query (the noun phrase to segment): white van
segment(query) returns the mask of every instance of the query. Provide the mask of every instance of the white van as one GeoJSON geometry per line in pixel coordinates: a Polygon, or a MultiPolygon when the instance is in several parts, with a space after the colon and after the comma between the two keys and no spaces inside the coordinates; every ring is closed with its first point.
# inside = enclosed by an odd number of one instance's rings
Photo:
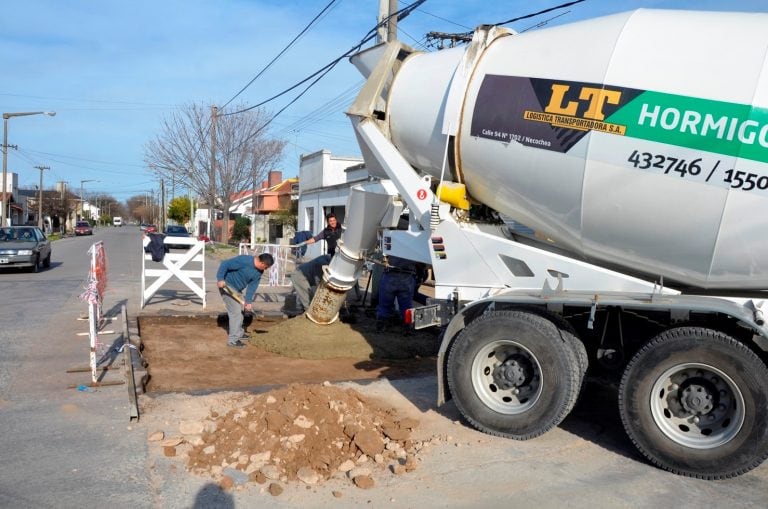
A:
{"type": "Polygon", "coordinates": [[[118,227],[122,227],[123,223],[122,222],[122,218],[120,217],[114,217],[113,220],[113,226],[118,227]]]}

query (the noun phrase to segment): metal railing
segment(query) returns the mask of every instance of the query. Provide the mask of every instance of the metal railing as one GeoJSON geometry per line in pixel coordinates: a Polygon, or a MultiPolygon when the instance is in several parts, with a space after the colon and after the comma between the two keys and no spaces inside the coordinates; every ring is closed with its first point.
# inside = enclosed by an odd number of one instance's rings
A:
{"type": "Polygon", "coordinates": [[[276,261],[268,273],[268,281],[261,281],[272,287],[287,287],[292,285],[289,276],[294,269],[296,265],[295,257],[293,253],[294,246],[287,245],[259,243],[255,244],[243,243],[239,243],[239,254],[257,255],[263,253],[270,253],[276,261]]]}

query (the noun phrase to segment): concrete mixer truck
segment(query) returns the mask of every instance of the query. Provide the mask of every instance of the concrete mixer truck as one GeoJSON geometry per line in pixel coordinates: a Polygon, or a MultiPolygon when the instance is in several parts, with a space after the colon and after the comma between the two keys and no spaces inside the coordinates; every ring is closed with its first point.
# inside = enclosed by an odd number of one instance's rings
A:
{"type": "Polygon", "coordinates": [[[467,422],[483,432],[522,440],[539,436],[560,423],[576,403],[588,366],[618,373],[618,405],[627,436],[650,462],[671,472],[710,480],[737,476],[761,464],[768,455],[768,330],[764,316],[768,271],[768,14],[640,10],[522,34],[491,26],[479,27],[467,46],[422,54],[396,41],[372,48],[351,59],[368,79],[348,112],[370,173],[381,179],[352,190],[347,207],[346,231],[307,316],[320,324],[332,321],[372,250],[430,264],[434,273],[435,295],[428,305],[408,311],[415,327],[443,327],[438,359],[439,403],[452,399],[467,422]],[[525,236],[509,229],[507,218],[530,228],[525,236]],[[408,229],[396,227],[403,211],[408,212],[408,229]]]}

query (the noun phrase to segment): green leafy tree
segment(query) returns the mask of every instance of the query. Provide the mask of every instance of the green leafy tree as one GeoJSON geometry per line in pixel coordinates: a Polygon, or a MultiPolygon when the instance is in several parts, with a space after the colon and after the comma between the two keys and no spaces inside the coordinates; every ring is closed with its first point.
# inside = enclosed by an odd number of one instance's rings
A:
{"type": "Polygon", "coordinates": [[[250,236],[250,230],[251,222],[249,218],[242,216],[236,219],[233,227],[232,232],[231,240],[235,242],[239,242],[243,240],[249,240],[250,236]]]}
{"type": "Polygon", "coordinates": [[[186,196],[175,197],[170,203],[168,210],[168,217],[180,224],[184,224],[189,221],[191,212],[190,199],[186,196]]]}

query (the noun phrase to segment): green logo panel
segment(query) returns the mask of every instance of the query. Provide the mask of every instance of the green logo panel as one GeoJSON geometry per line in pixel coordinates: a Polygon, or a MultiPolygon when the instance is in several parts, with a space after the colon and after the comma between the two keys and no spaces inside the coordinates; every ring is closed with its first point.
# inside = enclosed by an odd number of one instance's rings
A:
{"type": "Polygon", "coordinates": [[[607,122],[627,125],[626,136],[763,162],[768,162],[768,109],[754,107],[747,105],[646,91],[609,116],[607,122]]]}

